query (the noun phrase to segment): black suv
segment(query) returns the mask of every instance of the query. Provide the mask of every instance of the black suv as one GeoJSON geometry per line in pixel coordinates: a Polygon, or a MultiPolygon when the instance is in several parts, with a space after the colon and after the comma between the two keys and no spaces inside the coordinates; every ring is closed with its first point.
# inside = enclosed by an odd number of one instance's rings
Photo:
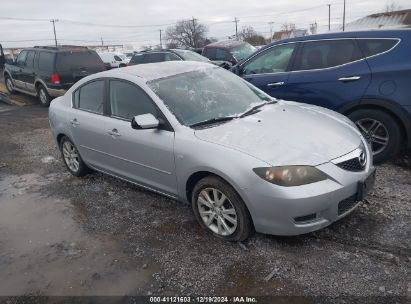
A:
{"type": "Polygon", "coordinates": [[[34,96],[37,96],[43,105],[48,106],[52,98],[63,95],[72,85],[82,78],[91,74],[107,70],[106,69],[103,62],[96,52],[85,47],[71,46],[61,46],[57,47],[35,47],[22,50],[16,59],[12,64],[5,64],[4,77],[7,90],[11,93],[17,91],[34,96]]]}

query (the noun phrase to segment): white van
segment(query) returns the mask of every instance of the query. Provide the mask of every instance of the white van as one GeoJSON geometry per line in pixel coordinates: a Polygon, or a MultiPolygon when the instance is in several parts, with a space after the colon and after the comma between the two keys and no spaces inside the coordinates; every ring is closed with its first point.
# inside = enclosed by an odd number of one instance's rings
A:
{"type": "Polygon", "coordinates": [[[115,68],[124,67],[128,65],[129,60],[124,54],[117,52],[100,52],[102,53],[98,53],[98,54],[104,63],[111,68],[115,68]]]}

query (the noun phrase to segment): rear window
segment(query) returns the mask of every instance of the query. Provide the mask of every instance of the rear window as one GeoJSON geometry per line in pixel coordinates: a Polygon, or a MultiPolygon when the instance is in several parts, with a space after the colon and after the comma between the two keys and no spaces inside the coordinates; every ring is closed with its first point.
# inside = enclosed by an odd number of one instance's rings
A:
{"type": "Polygon", "coordinates": [[[129,63],[129,65],[134,65],[143,63],[144,55],[142,54],[135,54],[131,59],[129,63]]]}
{"type": "Polygon", "coordinates": [[[328,40],[305,42],[303,44],[302,50],[296,59],[294,70],[306,70],[321,69],[339,66],[339,65],[346,64],[361,59],[362,57],[360,50],[353,39],[340,39],[338,40],[328,40]]]}
{"type": "Polygon", "coordinates": [[[90,50],[88,51],[71,51],[58,53],[57,59],[56,66],[57,71],[65,71],[76,70],[82,68],[91,70],[100,71],[105,70],[103,62],[96,52],[90,50]]]}
{"type": "Polygon", "coordinates": [[[165,61],[165,54],[163,53],[149,53],[151,54],[146,54],[144,63],[152,63],[161,62],[165,61]]]}
{"type": "Polygon", "coordinates": [[[53,71],[54,62],[55,58],[55,53],[49,52],[39,52],[38,62],[38,66],[39,70],[46,71],[53,71]]]}
{"type": "Polygon", "coordinates": [[[357,39],[358,43],[361,49],[365,56],[366,57],[368,57],[382,53],[387,51],[394,47],[398,42],[398,40],[396,39],[357,39]]]}

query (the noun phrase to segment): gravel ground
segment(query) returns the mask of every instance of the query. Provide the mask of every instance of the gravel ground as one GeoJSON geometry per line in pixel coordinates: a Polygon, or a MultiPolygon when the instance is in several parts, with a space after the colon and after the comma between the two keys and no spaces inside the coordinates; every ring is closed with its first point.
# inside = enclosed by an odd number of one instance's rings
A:
{"type": "Polygon", "coordinates": [[[67,173],[48,128],[47,110],[38,106],[30,106],[21,108],[12,107],[0,112],[0,272],[0,295],[40,294],[49,295],[247,295],[355,296],[365,302],[366,297],[380,297],[381,303],[389,302],[396,296],[397,303],[406,303],[411,297],[411,245],[410,241],[411,189],[411,168],[408,156],[403,156],[394,162],[378,166],[376,186],[366,201],[346,218],[318,232],[296,237],[280,237],[257,234],[244,243],[229,243],[218,240],[201,230],[188,206],[100,173],[94,173],[82,178],[76,178],[67,173]]]}

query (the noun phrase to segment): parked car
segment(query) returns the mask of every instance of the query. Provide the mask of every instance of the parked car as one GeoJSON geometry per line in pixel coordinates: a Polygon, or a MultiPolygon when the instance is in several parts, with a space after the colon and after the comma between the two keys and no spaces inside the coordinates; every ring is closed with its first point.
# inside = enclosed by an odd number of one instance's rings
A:
{"type": "Polygon", "coordinates": [[[117,68],[126,67],[128,64],[130,60],[123,54],[118,52],[99,52],[98,54],[108,69],[113,68],[117,68]]]}
{"type": "Polygon", "coordinates": [[[6,87],[10,94],[18,91],[30,95],[38,97],[40,101],[44,106],[48,106],[52,98],[63,95],[73,84],[82,78],[91,74],[105,70],[104,64],[99,57],[96,52],[85,47],[69,46],[61,46],[57,47],[39,47],[29,48],[22,50],[13,63],[5,63],[4,75],[6,87]]]}
{"type": "Polygon", "coordinates": [[[0,43],[0,69],[3,69],[4,67],[4,65],[6,61],[2,46],[0,43]]]}
{"type": "Polygon", "coordinates": [[[333,33],[282,40],[271,44],[255,53],[233,68],[234,72],[270,95],[279,98],[322,106],[340,112],[353,120],[372,146],[375,162],[382,162],[394,156],[404,147],[411,148],[411,55],[411,30],[381,30],[373,31],[333,33]]]}
{"type": "Polygon", "coordinates": [[[212,61],[223,62],[228,62],[232,65],[229,67],[238,63],[252,54],[257,50],[254,46],[246,42],[237,40],[227,40],[225,41],[221,41],[209,44],[203,48],[202,55],[208,58],[212,61]]]}
{"type": "Polygon", "coordinates": [[[188,50],[174,49],[164,49],[162,50],[146,51],[134,54],[129,63],[129,65],[133,65],[149,63],[153,63],[167,61],[178,61],[185,60],[205,62],[209,62],[209,59],[192,51],[188,50]]]}
{"type": "Polygon", "coordinates": [[[355,208],[373,185],[375,170],[372,163],[372,153],[361,134],[350,120],[341,114],[319,107],[274,99],[230,72],[207,63],[175,61],[138,65],[114,71],[108,71],[90,76],[77,83],[65,95],[51,102],[49,118],[53,134],[61,150],[63,159],[69,171],[76,176],[83,176],[91,168],[120,178],[165,195],[191,204],[195,215],[201,226],[216,236],[228,240],[237,241],[246,239],[254,229],[259,232],[281,235],[296,235],[320,229],[345,216],[355,208]]]}

